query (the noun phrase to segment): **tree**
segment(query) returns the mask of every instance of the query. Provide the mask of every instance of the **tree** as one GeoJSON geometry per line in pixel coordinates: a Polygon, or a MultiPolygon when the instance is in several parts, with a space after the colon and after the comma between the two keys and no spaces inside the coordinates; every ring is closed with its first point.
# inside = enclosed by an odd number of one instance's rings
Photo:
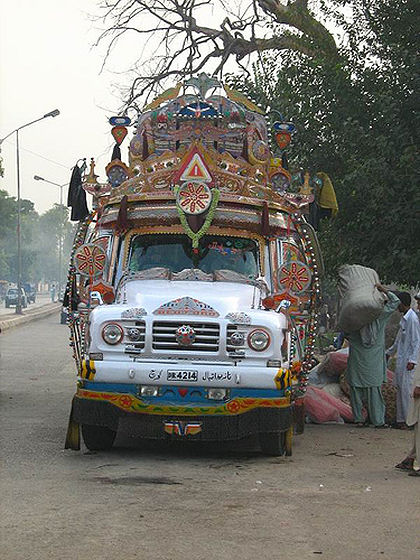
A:
{"type": "Polygon", "coordinates": [[[54,207],[47,211],[40,217],[36,234],[36,246],[37,258],[35,268],[38,278],[48,282],[57,282],[61,276],[61,281],[64,281],[67,272],[69,256],[73,240],[74,232],[74,228],[68,219],[68,210],[64,205],[55,204],[54,207]],[[60,246],[62,253],[61,268],[59,273],[60,255],[60,246]]]}
{"type": "MultiPolygon", "coordinates": [[[[10,281],[15,282],[17,277],[17,261],[18,257],[17,248],[17,202],[15,197],[9,196],[6,191],[0,189],[0,260],[1,264],[0,273],[0,279],[4,279],[10,281]]],[[[21,249],[22,279],[27,280],[34,280],[32,273],[32,268],[35,258],[35,252],[33,248],[33,232],[38,216],[34,209],[34,204],[29,200],[21,199],[21,249]]]]}
{"type": "Polygon", "coordinates": [[[333,36],[321,22],[315,18],[308,5],[308,0],[293,0],[284,4],[277,0],[249,0],[243,7],[241,2],[235,12],[231,2],[224,0],[103,0],[100,4],[103,14],[101,19],[107,27],[99,36],[96,45],[105,42],[107,46],[105,62],[116,44],[129,35],[137,35],[143,52],[145,44],[153,43],[156,52],[145,60],[138,59],[135,70],[136,74],[126,100],[126,105],[135,105],[140,97],[160,89],[168,77],[173,81],[198,73],[213,63],[213,75],[219,74],[231,58],[241,65],[249,55],[272,51],[296,51],[310,56],[322,52],[333,58],[338,54],[333,36]],[[222,15],[223,19],[216,27],[208,27],[209,16],[214,13],[213,9],[222,15]]]}
{"type": "Polygon", "coordinates": [[[232,85],[241,89],[262,105],[274,109],[292,119],[299,131],[293,143],[290,159],[296,170],[301,166],[314,172],[322,170],[330,175],[336,187],[340,210],[335,220],[322,223],[319,233],[329,274],[334,275],[338,266],[346,262],[355,262],[375,268],[384,280],[416,285],[420,277],[420,255],[418,241],[420,237],[420,196],[417,177],[419,164],[418,149],[419,114],[416,93],[419,80],[417,63],[416,28],[416,2],[412,0],[379,0],[373,7],[362,1],[352,3],[352,12],[346,14],[353,24],[347,24],[339,9],[345,2],[329,1],[326,14],[343,29],[343,41],[339,48],[339,59],[335,61],[321,53],[314,58],[290,52],[285,53],[280,64],[273,56],[267,56],[254,67],[254,77],[231,77],[232,85]]]}

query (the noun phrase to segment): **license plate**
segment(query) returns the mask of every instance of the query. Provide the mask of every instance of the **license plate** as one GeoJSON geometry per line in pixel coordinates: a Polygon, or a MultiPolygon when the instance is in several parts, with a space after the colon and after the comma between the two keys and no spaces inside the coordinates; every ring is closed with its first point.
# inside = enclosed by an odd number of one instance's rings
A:
{"type": "Polygon", "coordinates": [[[198,382],[198,371],[194,370],[167,370],[167,381],[171,381],[194,382],[198,382]]]}

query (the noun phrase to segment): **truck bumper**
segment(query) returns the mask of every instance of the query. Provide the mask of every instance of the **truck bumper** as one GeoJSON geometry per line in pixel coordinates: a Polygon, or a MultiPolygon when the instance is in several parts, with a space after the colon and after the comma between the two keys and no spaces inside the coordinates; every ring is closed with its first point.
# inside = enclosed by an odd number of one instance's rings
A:
{"type": "Polygon", "coordinates": [[[235,365],[225,365],[198,363],[139,362],[103,361],[83,360],[79,378],[100,383],[127,383],[145,385],[160,385],[217,387],[230,388],[284,389],[290,385],[290,374],[287,369],[271,367],[235,365]]]}
{"type": "Polygon", "coordinates": [[[292,422],[292,408],[289,397],[273,398],[274,399],[236,398],[228,402],[214,406],[183,406],[167,406],[146,404],[140,399],[130,394],[104,393],[79,389],[73,400],[73,420],[80,424],[103,426],[115,431],[119,428],[131,437],[154,439],[182,438],[206,441],[236,440],[261,433],[279,433],[288,430],[292,422]]]}

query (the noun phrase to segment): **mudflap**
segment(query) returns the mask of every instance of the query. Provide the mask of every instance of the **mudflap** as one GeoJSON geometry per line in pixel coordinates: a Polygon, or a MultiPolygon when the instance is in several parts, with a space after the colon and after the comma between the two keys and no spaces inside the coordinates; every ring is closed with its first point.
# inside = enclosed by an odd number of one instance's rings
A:
{"type": "Polygon", "coordinates": [[[295,435],[299,435],[304,433],[305,423],[305,409],[304,398],[299,398],[294,402],[293,411],[293,421],[295,428],[295,435]]]}
{"type": "Polygon", "coordinates": [[[80,450],[80,424],[74,420],[74,407],[75,397],[73,397],[69,419],[68,427],[66,436],[65,445],[64,449],[80,450]]]}
{"type": "Polygon", "coordinates": [[[288,456],[292,456],[293,442],[293,434],[294,430],[293,425],[291,425],[285,434],[285,455],[288,456]]]}

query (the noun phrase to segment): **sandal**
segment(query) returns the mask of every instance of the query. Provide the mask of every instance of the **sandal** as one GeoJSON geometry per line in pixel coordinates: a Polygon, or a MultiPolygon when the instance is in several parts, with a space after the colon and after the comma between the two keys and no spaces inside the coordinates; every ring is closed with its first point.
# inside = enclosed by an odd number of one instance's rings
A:
{"type": "Polygon", "coordinates": [[[420,470],[414,470],[407,475],[409,476],[416,477],[420,477],[420,470]]]}
{"type": "Polygon", "coordinates": [[[357,422],[356,425],[357,428],[362,428],[369,427],[369,422],[365,422],[367,421],[363,422],[357,422]]]}
{"type": "Polygon", "coordinates": [[[406,470],[411,471],[413,470],[414,459],[412,458],[405,458],[405,459],[396,465],[395,464],[395,468],[402,470],[406,470]]]}
{"type": "Polygon", "coordinates": [[[392,426],[394,429],[407,430],[408,428],[408,426],[403,422],[397,422],[392,425],[392,426]]]}

